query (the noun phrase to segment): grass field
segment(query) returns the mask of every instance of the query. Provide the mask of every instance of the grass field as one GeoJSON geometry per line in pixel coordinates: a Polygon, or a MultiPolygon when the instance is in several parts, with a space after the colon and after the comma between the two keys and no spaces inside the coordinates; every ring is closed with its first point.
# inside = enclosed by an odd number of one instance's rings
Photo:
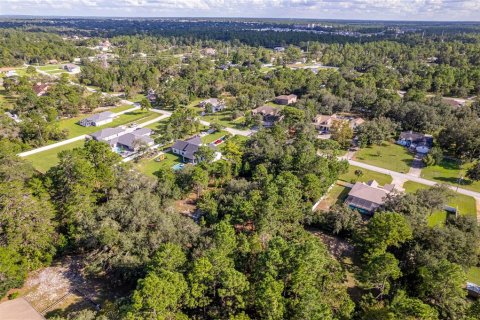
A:
{"type": "Polygon", "coordinates": [[[407,149],[399,145],[389,143],[385,143],[379,146],[376,145],[359,150],[354,157],[355,160],[383,168],[398,172],[407,173],[409,170],[414,157],[407,149]]]}
{"type": "Polygon", "coordinates": [[[469,163],[462,165],[458,161],[444,159],[439,165],[432,166],[426,167],[422,170],[421,176],[426,179],[437,181],[441,183],[445,183],[461,187],[462,188],[480,192],[480,181],[471,181],[465,178],[466,170],[473,164],[469,163]],[[461,180],[458,178],[464,178],[461,180]]]}
{"type": "Polygon", "coordinates": [[[372,180],[376,180],[379,184],[383,186],[383,185],[388,184],[392,182],[392,176],[372,171],[358,167],[354,166],[349,166],[348,172],[340,176],[338,179],[349,183],[362,182],[366,182],[372,180]],[[356,170],[361,170],[363,173],[363,175],[359,177],[356,176],[355,173],[356,170]]]}
{"type": "Polygon", "coordinates": [[[50,65],[40,66],[36,68],[39,70],[45,72],[52,75],[54,74],[67,73],[67,71],[63,69],[61,64],[58,64],[54,65],[50,65]]]}
{"type": "Polygon", "coordinates": [[[211,134],[209,134],[201,138],[203,144],[208,144],[230,133],[226,132],[227,131],[218,131],[211,134]]]}
{"type": "Polygon", "coordinates": [[[468,281],[474,283],[478,285],[480,285],[480,267],[471,267],[468,271],[467,273],[467,277],[468,281]]]}
{"type": "Polygon", "coordinates": [[[159,162],[158,162],[153,159],[145,159],[140,161],[137,165],[138,170],[149,176],[155,176],[154,173],[158,171],[161,168],[170,168],[174,165],[178,163],[182,162],[180,157],[171,153],[166,153],[165,155],[165,159],[159,162]]]}
{"type": "Polygon", "coordinates": [[[11,96],[6,93],[3,87],[0,87],[0,107],[4,109],[4,110],[8,110],[12,108],[15,102],[15,98],[11,96]]]}
{"type": "MultiPolygon", "coordinates": [[[[231,119],[232,110],[227,109],[210,115],[201,116],[200,118],[205,121],[212,123],[216,123],[221,125],[225,127],[227,127],[239,129],[245,129],[245,127],[243,126],[245,118],[243,117],[238,118],[234,120],[231,119]]],[[[202,111],[201,108],[198,112],[200,116],[202,111]]]]}
{"type": "Polygon", "coordinates": [[[336,204],[342,205],[344,201],[348,195],[350,188],[349,188],[335,184],[329,192],[325,197],[320,203],[317,208],[317,210],[323,211],[327,210],[332,206],[336,204]]]}
{"type": "MultiPolygon", "coordinates": [[[[476,216],[476,200],[472,197],[457,193],[454,193],[454,195],[447,204],[458,209],[460,214],[463,215],[476,216]]],[[[443,211],[439,211],[434,213],[433,215],[429,217],[429,225],[433,226],[436,225],[444,225],[447,217],[447,212],[443,211]]],[[[412,193],[420,189],[426,189],[430,187],[428,186],[410,181],[406,181],[403,186],[408,193],[412,193]]]]}
{"type": "Polygon", "coordinates": [[[46,172],[50,168],[58,164],[58,159],[57,154],[65,150],[71,150],[75,148],[82,147],[84,144],[84,140],[81,140],[65,145],[52,149],[41,152],[25,157],[25,159],[32,163],[35,169],[41,172],[46,172]]]}
{"type": "Polygon", "coordinates": [[[82,119],[88,117],[88,115],[82,115],[81,117],[77,117],[69,119],[61,120],[59,124],[60,129],[67,129],[69,133],[68,134],[67,138],[72,138],[78,136],[95,132],[108,127],[114,127],[132,122],[136,122],[141,123],[155,118],[159,116],[158,114],[153,112],[148,111],[135,110],[135,111],[126,113],[121,115],[116,119],[110,123],[97,127],[84,127],[76,123],[82,119]]]}

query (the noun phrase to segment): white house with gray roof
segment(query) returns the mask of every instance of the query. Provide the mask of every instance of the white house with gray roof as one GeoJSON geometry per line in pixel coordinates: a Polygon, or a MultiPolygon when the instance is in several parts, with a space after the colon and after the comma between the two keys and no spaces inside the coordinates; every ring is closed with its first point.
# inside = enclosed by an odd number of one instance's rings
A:
{"type": "Polygon", "coordinates": [[[209,110],[207,110],[207,107],[211,106],[211,112],[214,113],[221,111],[222,111],[226,108],[226,104],[224,100],[216,98],[210,98],[200,102],[199,105],[201,107],[206,111],[204,112],[209,112],[209,110]]]}
{"type": "Polygon", "coordinates": [[[105,111],[100,113],[92,115],[80,121],[79,120],[79,124],[85,127],[94,126],[101,126],[112,122],[117,116],[115,113],[109,111],[105,111]]]}
{"type": "Polygon", "coordinates": [[[107,128],[91,134],[89,136],[90,139],[107,143],[111,146],[112,150],[122,150],[132,152],[138,151],[141,146],[145,146],[149,147],[154,145],[154,140],[149,136],[152,134],[152,130],[147,128],[137,128],[137,129],[121,127],[115,128],[107,128]]]}

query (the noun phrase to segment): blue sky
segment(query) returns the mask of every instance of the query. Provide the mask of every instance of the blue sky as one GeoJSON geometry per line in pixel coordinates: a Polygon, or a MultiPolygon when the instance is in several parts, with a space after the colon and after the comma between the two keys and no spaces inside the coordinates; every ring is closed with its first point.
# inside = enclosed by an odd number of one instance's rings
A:
{"type": "Polygon", "coordinates": [[[87,0],[0,0],[0,15],[18,14],[25,15],[100,16],[167,17],[199,17],[266,17],[336,19],[415,20],[458,21],[460,20],[480,21],[480,0],[234,0],[87,0]]]}

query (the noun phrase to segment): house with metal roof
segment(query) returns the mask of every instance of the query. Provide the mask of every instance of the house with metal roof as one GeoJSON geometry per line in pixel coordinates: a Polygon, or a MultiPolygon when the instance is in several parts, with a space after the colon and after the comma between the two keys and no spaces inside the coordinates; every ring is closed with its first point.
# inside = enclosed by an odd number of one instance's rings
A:
{"type": "Polygon", "coordinates": [[[79,121],[79,124],[85,127],[94,126],[101,126],[112,122],[117,115],[114,113],[109,111],[105,111],[100,113],[94,114],[86,118],[79,121]]]}
{"type": "Polygon", "coordinates": [[[355,183],[351,189],[345,202],[349,207],[358,211],[363,214],[367,214],[371,215],[380,207],[384,204],[386,200],[388,195],[394,191],[396,185],[390,184],[386,184],[381,188],[376,181],[373,180],[366,183],[359,182],[355,183]]]}

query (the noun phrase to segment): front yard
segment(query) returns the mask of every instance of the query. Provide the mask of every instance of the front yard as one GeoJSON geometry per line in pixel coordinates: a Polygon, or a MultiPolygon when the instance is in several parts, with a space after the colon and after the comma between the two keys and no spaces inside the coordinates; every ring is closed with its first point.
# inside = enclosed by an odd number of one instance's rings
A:
{"type": "Polygon", "coordinates": [[[57,154],[65,150],[69,150],[80,147],[84,146],[84,140],[79,140],[81,141],[77,141],[62,146],[41,152],[25,157],[25,159],[33,164],[34,168],[41,172],[45,173],[49,169],[54,166],[59,162],[57,154]]]}
{"type": "Polygon", "coordinates": [[[384,142],[383,144],[379,146],[375,145],[365,148],[360,149],[355,155],[354,160],[383,168],[402,173],[408,173],[408,172],[413,161],[414,155],[409,152],[406,148],[396,144],[384,142]]]}
{"type": "MultiPolygon", "coordinates": [[[[447,204],[452,207],[457,208],[460,215],[466,215],[476,217],[476,200],[472,197],[457,193],[454,193],[454,195],[447,204]]],[[[431,216],[429,218],[429,226],[444,225],[447,217],[447,212],[442,210],[443,211],[436,212],[431,216]]],[[[408,193],[413,193],[420,189],[426,189],[430,187],[428,186],[410,181],[406,181],[403,186],[408,193]]]]}
{"type": "Polygon", "coordinates": [[[392,176],[372,171],[362,168],[350,165],[347,173],[340,175],[338,179],[348,183],[363,182],[367,182],[371,180],[376,180],[381,186],[388,184],[392,182],[392,176]],[[359,177],[355,174],[355,170],[359,170],[363,173],[359,177]]]}
{"type": "Polygon", "coordinates": [[[461,165],[458,161],[445,159],[439,164],[434,166],[425,167],[422,171],[421,177],[427,179],[437,181],[440,183],[445,183],[460,187],[464,189],[468,189],[474,191],[480,192],[480,181],[471,181],[465,178],[466,170],[473,164],[469,163],[461,165]]]}
{"type": "MultiPolygon", "coordinates": [[[[241,129],[245,129],[244,124],[245,119],[243,116],[238,118],[234,120],[232,120],[232,110],[226,109],[227,110],[220,111],[213,114],[206,115],[200,117],[202,121],[203,120],[209,122],[213,124],[214,123],[219,124],[225,127],[228,127],[243,130],[241,129]]],[[[201,114],[202,110],[200,108],[199,114],[201,114]]]]}

